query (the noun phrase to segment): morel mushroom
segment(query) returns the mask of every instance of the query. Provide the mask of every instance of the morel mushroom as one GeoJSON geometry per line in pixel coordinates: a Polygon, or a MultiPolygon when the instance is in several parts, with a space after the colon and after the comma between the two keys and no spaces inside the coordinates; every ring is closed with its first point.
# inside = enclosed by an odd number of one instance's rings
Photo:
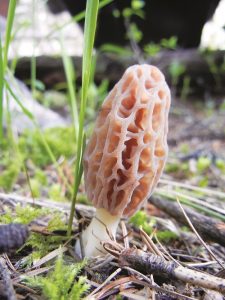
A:
{"type": "Polygon", "coordinates": [[[106,228],[115,236],[118,224],[121,216],[132,216],[152,193],[159,179],[166,161],[168,149],[167,144],[168,120],[168,113],[170,105],[170,91],[161,72],[156,67],[145,64],[143,65],[135,65],[128,68],[120,80],[109,94],[103,103],[102,108],[97,118],[95,128],[84,153],[84,172],[85,188],[88,197],[96,208],[96,216],[82,235],[85,256],[95,256],[101,253],[102,247],[100,241],[106,241],[110,239],[106,228]]]}

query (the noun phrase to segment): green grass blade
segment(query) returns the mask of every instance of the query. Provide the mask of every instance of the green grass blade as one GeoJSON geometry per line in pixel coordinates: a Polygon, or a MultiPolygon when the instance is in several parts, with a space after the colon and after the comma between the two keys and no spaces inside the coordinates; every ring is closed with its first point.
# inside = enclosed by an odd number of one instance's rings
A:
{"type": "Polygon", "coordinates": [[[7,18],[6,31],[4,42],[4,47],[3,49],[2,39],[0,35],[0,140],[2,140],[3,136],[3,97],[4,81],[5,73],[8,61],[8,51],[11,39],[11,35],[13,22],[15,14],[16,4],[17,0],[10,0],[7,18]]]}
{"type": "Polygon", "coordinates": [[[32,96],[35,97],[36,85],[36,58],[33,52],[31,59],[31,86],[32,96]]]}
{"type": "Polygon", "coordinates": [[[11,39],[11,34],[12,30],[13,22],[14,19],[16,6],[17,0],[10,0],[9,5],[8,13],[7,18],[6,30],[5,41],[4,54],[3,67],[3,71],[5,72],[8,61],[8,51],[11,39]]]}
{"type": "Polygon", "coordinates": [[[99,0],[88,0],[87,3],[85,16],[84,39],[84,48],[82,64],[82,80],[81,101],[79,119],[79,129],[77,145],[77,158],[75,168],[75,173],[74,192],[72,201],[69,221],[68,228],[68,235],[71,234],[73,218],[74,216],[76,199],[81,176],[82,174],[81,169],[82,171],[82,157],[84,149],[84,124],[86,108],[87,96],[90,79],[91,72],[92,56],[96,27],[98,10],[99,6],[99,0]]]}
{"type": "Polygon", "coordinates": [[[78,131],[79,127],[78,118],[78,113],[76,96],[75,89],[75,72],[73,66],[72,60],[71,59],[66,53],[63,47],[63,40],[61,43],[62,54],[64,69],[66,76],[67,83],[70,100],[71,104],[73,121],[74,122],[75,136],[76,141],[77,139],[78,131]]]}
{"type": "Polygon", "coordinates": [[[94,42],[96,26],[98,7],[99,1],[89,1],[91,0],[87,1],[87,5],[85,21],[84,38],[84,51],[82,63],[82,93],[81,106],[80,121],[83,122],[86,105],[87,96],[89,83],[90,79],[91,70],[92,58],[92,54],[94,42]]]}
{"type": "Polygon", "coordinates": [[[0,142],[2,141],[3,135],[3,96],[4,80],[3,63],[3,57],[2,46],[1,33],[0,35],[0,142]]]}
{"type": "Polygon", "coordinates": [[[32,29],[33,33],[32,42],[32,50],[31,65],[31,87],[32,95],[35,99],[36,85],[36,61],[35,50],[37,45],[36,44],[36,40],[34,35],[35,29],[35,16],[36,18],[35,9],[35,0],[32,0],[32,29]]]}
{"type": "Polygon", "coordinates": [[[7,89],[16,102],[19,106],[25,115],[30,119],[34,121],[34,117],[32,113],[24,106],[17,96],[11,88],[7,81],[5,79],[5,85],[7,89]]]}

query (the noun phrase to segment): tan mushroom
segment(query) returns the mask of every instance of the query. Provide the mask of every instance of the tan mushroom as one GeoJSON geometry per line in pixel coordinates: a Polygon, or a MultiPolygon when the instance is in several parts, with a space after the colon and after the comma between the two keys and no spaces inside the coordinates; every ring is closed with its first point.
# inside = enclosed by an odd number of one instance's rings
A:
{"type": "Polygon", "coordinates": [[[115,236],[121,216],[131,216],[140,208],[143,203],[152,193],[159,179],[166,161],[168,150],[167,143],[168,121],[168,113],[170,105],[170,91],[161,72],[155,66],[145,65],[135,65],[128,68],[120,80],[108,95],[97,118],[95,127],[84,154],[84,169],[85,189],[88,197],[96,208],[96,215],[88,227],[82,234],[85,255],[89,257],[98,255],[103,250],[100,241],[106,241],[110,239],[106,228],[115,236]]]}

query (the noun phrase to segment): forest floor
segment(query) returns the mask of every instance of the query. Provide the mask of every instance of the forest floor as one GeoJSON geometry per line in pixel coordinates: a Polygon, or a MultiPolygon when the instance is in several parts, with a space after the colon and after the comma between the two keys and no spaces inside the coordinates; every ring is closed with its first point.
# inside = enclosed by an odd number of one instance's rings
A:
{"type": "MultiPolygon", "coordinates": [[[[78,201],[86,205],[77,204],[76,213],[78,219],[74,220],[72,238],[68,238],[66,234],[71,195],[67,184],[73,184],[73,153],[75,145],[71,140],[71,128],[48,130],[45,136],[58,160],[62,173],[50,162],[37,134],[35,131],[23,133],[16,143],[12,141],[16,167],[12,168],[11,157],[12,153],[8,146],[4,145],[1,157],[0,224],[18,223],[27,224],[29,228],[29,238],[24,242],[28,234],[23,232],[24,228],[9,233],[17,242],[9,244],[0,236],[0,251],[4,251],[0,260],[0,272],[2,276],[0,283],[0,299],[17,299],[32,299],[79,299],[81,294],[89,299],[224,299],[225,289],[225,204],[225,108],[223,99],[201,102],[192,99],[184,100],[177,99],[173,100],[170,116],[169,142],[170,152],[167,164],[161,180],[154,194],[143,209],[135,214],[130,220],[122,220],[116,240],[105,245],[108,254],[86,261],[82,268],[75,263],[79,261],[74,252],[74,245],[81,229],[85,227],[95,213],[84,193],[83,182],[79,190],[78,201]],[[65,298],[60,298],[66,280],[69,280],[65,298]],[[77,289],[76,298],[70,294],[75,283],[77,289]],[[21,152],[25,163],[21,165],[18,158],[21,152]],[[63,138],[67,142],[64,148],[60,139],[63,138]],[[63,264],[59,257],[63,252],[63,264]],[[53,290],[59,295],[53,298],[53,290]],[[72,279],[68,279],[69,274],[73,274],[72,279]],[[81,275],[86,277],[81,283],[81,275]],[[11,249],[21,246],[20,250],[11,249]],[[65,176],[68,182],[63,181],[65,176]]],[[[90,120],[94,120],[94,115],[89,113],[90,120]]]]}

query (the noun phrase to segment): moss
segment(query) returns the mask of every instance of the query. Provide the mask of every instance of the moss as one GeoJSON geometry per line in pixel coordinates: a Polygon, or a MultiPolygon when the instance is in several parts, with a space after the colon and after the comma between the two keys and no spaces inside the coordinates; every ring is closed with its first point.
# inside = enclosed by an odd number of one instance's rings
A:
{"type": "Polygon", "coordinates": [[[50,199],[52,199],[56,201],[65,201],[65,199],[62,193],[62,189],[60,184],[54,183],[56,184],[51,185],[51,186],[48,193],[50,199]]]}
{"type": "Polygon", "coordinates": [[[42,185],[47,185],[47,177],[45,173],[40,169],[36,169],[35,172],[34,178],[42,185]]]}
{"type": "Polygon", "coordinates": [[[11,191],[12,188],[16,181],[21,168],[21,160],[18,154],[12,146],[10,141],[3,140],[0,144],[0,150],[1,148],[0,157],[0,188],[1,188],[7,192],[11,191]]]}
{"type": "Polygon", "coordinates": [[[180,168],[178,163],[167,163],[165,167],[165,171],[166,173],[170,173],[177,172],[179,169],[180,168]]]}
{"type": "Polygon", "coordinates": [[[66,223],[65,225],[65,221],[64,223],[62,219],[62,214],[59,212],[55,212],[54,215],[50,221],[49,221],[46,229],[51,232],[58,230],[66,230],[67,228],[66,223]]]}
{"type": "Polygon", "coordinates": [[[155,220],[152,218],[150,223],[149,220],[149,219],[145,211],[139,211],[136,213],[131,217],[129,222],[135,226],[139,228],[140,227],[148,234],[150,234],[152,232],[154,224],[155,224],[155,220]]]}
{"type": "Polygon", "coordinates": [[[11,161],[7,167],[6,165],[7,169],[2,172],[1,171],[0,180],[0,188],[3,188],[5,191],[10,192],[17,179],[18,175],[20,171],[20,164],[16,164],[18,163],[16,161],[14,165],[11,161]]]}
{"type": "Polygon", "coordinates": [[[167,243],[178,238],[177,234],[169,230],[164,230],[162,231],[158,231],[157,234],[157,238],[162,242],[167,243]]]}
{"type": "Polygon", "coordinates": [[[91,205],[91,203],[88,199],[86,195],[84,194],[79,193],[77,197],[77,202],[83,204],[87,205],[91,205]]]}
{"type": "Polygon", "coordinates": [[[31,178],[30,180],[30,184],[33,198],[34,197],[37,198],[41,196],[41,185],[40,181],[34,178],[31,178]]]}
{"type": "Polygon", "coordinates": [[[225,173],[225,160],[219,159],[217,159],[216,162],[216,166],[224,175],[225,173]]]}
{"type": "MultiPolygon", "coordinates": [[[[27,131],[19,138],[19,147],[20,151],[23,155],[25,160],[30,158],[36,166],[41,167],[48,166],[46,165],[52,164],[52,160],[47,151],[42,138],[38,130],[34,131],[27,131]]],[[[43,134],[44,139],[50,148],[57,161],[61,156],[67,158],[71,158],[75,153],[75,145],[74,130],[72,127],[60,128],[55,128],[47,129],[43,134]]]]}
{"type": "Polygon", "coordinates": [[[48,90],[50,91],[46,91],[44,94],[40,93],[38,99],[38,101],[46,107],[50,108],[54,110],[61,110],[65,108],[67,106],[68,102],[67,95],[64,93],[58,91],[52,90],[48,90]]]}
{"type": "Polygon", "coordinates": [[[63,236],[47,235],[47,236],[37,233],[32,233],[24,246],[28,246],[32,247],[32,252],[29,256],[30,261],[31,263],[33,259],[39,259],[47,254],[52,251],[63,245],[68,237],[63,236]]]}
{"type": "Polygon", "coordinates": [[[183,153],[181,154],[188,155],[190,151],[190,147],[188,143],[181,143],[180,147],[180,151],[183,153]]]}
{"type": "Polygon", "coordinates": [[[204,172],[205,171],[209,168],[211,163],[211,159],[207,157],[199,157],[197,163],[197,168],[200,173],[204,172]]]}
{"type": "Polygon", "coordinates": [[[209,178],[208,180],[207,176],[205,176],[198,181],[198,186],[203,188],[208,186],[209,184],[209,178]]]}
{"type": "MultiPolygon", "coordinates": [[[[37,233],[33,232],[25,244],[25,246],[29,246],[32,247],[32,252],[27,258],[28,263],[32,263],[33,261],[34,260],[39,259],[44,256],[46,255],[53,250],[57,249],[58,248],[65,243],[65,241],[69,238],[65,235],[58,235],[54,234],[54,231],[59,231],[63,230],[66,231],[67,227],[64,221],[61,213],[57,211],[53,211],[52,213],[51,211],[51,218],[45,228],[45,230],[49,232],[49,235],[44,235],[40,233],[37,233]]],[[[49,212],[48,210],[48,214],[49,216],[49,212]]]]}
{"type": "Polygon", "coordinates": [[[24,207],[19,204],[17,204],[14,212],[12,209],[6,208],[6,210],[4,214],[0,215],[0,223],[4,224],[15,223],[28,224],[32,221],[39,217],[47,215],[50,212],[46,209],[39,208],[35,208],[29,205],[25,206],[24,207]]]}
{"type": "Polygon", "coordinates": [[[85,282],[85,277],[79,276],[79,278],[76,282],[75,279],[81,271],[85,265],[86,261],[79,263],[66,265],[63,259],[62,255],[59,255],[53,270],[45,277],[41,276],[29,277],[24,277],[24,283],[28,285],[33,288],[39,288],[42,292],[43,296],[47,299],[52,300],[66,300],[64,299],[73,300],[78,300],[82,299],[82,295],[88,290],[89,286],[85,282]]]}

